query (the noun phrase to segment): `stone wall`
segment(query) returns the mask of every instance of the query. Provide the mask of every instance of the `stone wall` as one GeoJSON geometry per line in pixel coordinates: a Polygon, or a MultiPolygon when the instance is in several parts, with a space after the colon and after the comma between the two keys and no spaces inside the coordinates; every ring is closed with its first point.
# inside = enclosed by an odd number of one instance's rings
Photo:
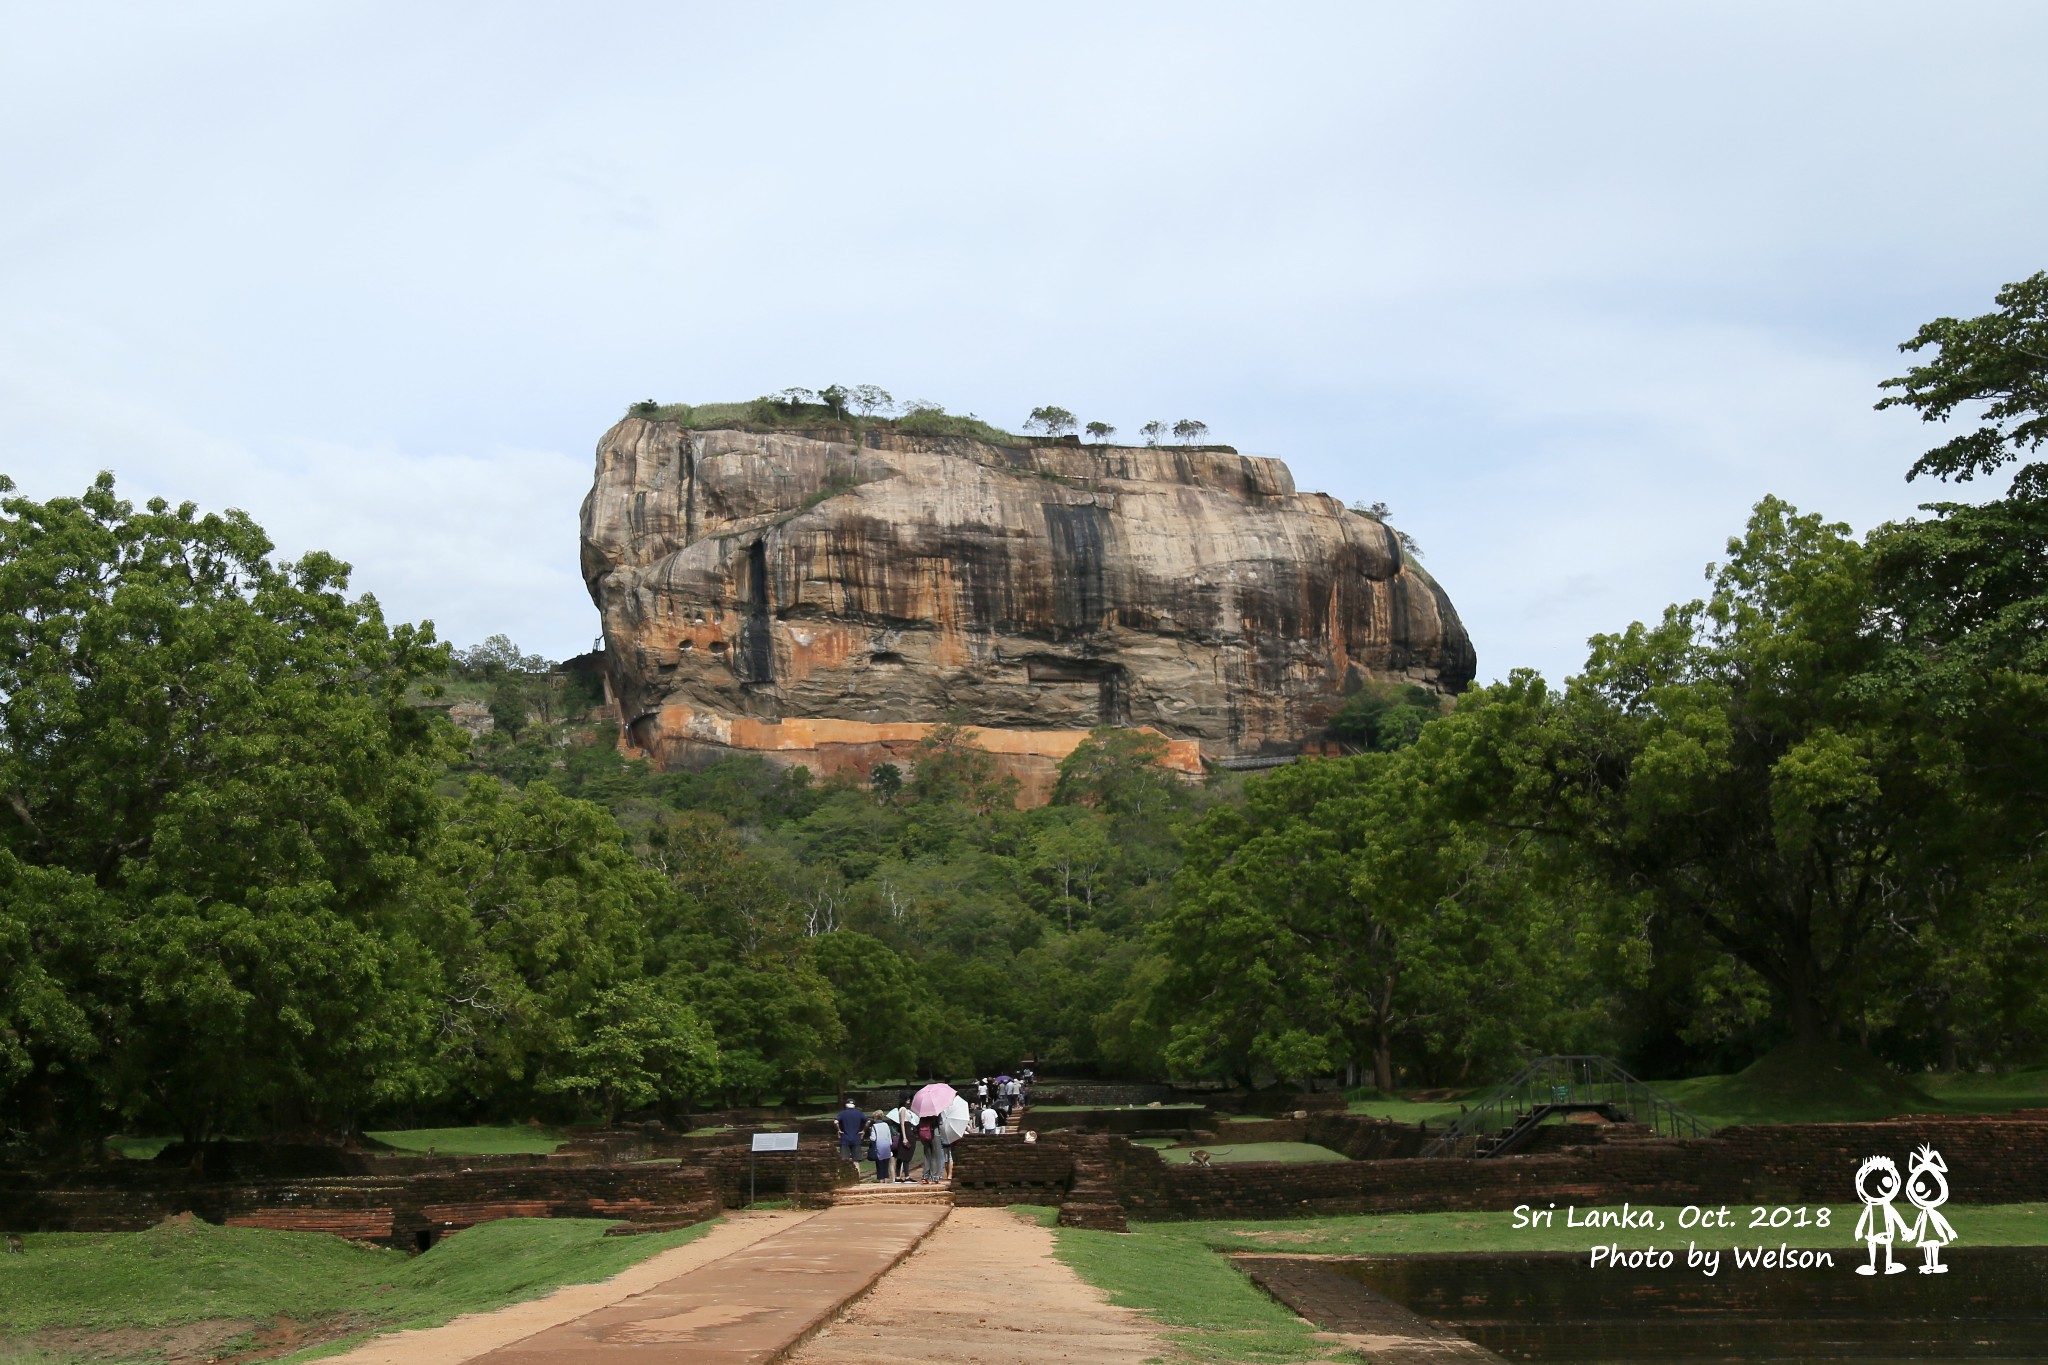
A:
{"type": "MultiPolygon", "coordinates": [[[[964,1141],[956,1147],[955,1202],[965,1205],[1056,1202],[1080,1184],[1111,1187],[1129,1217],[1156,1220],[1507,1209],[1524,1202],[1703,1204],[1845,1202],[1858,1164],[1868,1155],[1890,1155],[1903,1169],[1912,1150],[1924,1142],[1943,1152],[1955,1200],[1967,1203],[2048,1202],[2048,1121],[2024,1115],[1986,1118],[1927,1117],[1863,1124],[1778,1125],[1729,1128],[1708,1139],[1670,1140],[1615,1137],[1542,1154],[1483,1160],[1410,1157],[1421,1136],[1403,1125],[1338,1122],[1321,1116],[1295,1121],[1305,1139],[1363,1158],[1343,1163],[1300,1165],[1255,1162],[1177,1165],[1120,1137],[1053,1133],[1030,1145],[1011,1137],[964,1141]]],[[[1280,1140],[1277,1124],[1254,1124],[1259,1140],[1280,1140]]]]}
{"type": "Polygon", "coordinates": [[[954,1144],[953,1194],[957,1205],[1002,1206],[1013,1204],[1061,1204],[1073,1180],[1075,1160],[1071,1137],[1060,1135],[1029,1144],[1015,1135],[965,1136],[954,1144]]]}
{"type": "Polygon", "coordinates": [[[502,1217],[579,1217],[623,1220],[640,1226],[681,1226],[715,1215],[721,1202],[705,1169],[683,1166],[497,1166],[460,1170],[293,1179],[273,1177],[241,1181],[196,1176],[188,1170],[147,1166],[69,1173],[0,1173],[0,1227],[46,1231],[137,1231],[187,1211],[211,1223],[321,1232],[419,1250],[447,1232],[502,1217]]]}
{"type": "Polygon", "coordinates": [[[1046,1081],[1036,1085],[1032,1099],[1035,1104],[1111,1107],[1183,1102],[1188,1098],[1186,1093],[1170,1085],[1131,1083],[1046,1081]]]}
{"type": "Polygon", "coordinates": [[[1020,1120],[1020,1126],[1042,1133],[1065,1130],[1131,1134],[1182,1133],[1209,1129],[1214,1122],[1210,1110],[1181,1107],[1054,1110],[1033,1106],[1027,1108],[1020,1120]]]}
{"type": "Polygon", "coordinates": [[[810,1141],[794,1152],[753,1153],[745,1146],[724,1147],[702,1154],[703,1170],[724,1207],[740,1207],[749,1202],[750,1188],[757,1199],[789,1199],[799,1207],[822,1207],[829,1204],[833,1190],[858,1182],[865,1167],[839,1155],[835,1144],[828,1141],[810,1141]]]}

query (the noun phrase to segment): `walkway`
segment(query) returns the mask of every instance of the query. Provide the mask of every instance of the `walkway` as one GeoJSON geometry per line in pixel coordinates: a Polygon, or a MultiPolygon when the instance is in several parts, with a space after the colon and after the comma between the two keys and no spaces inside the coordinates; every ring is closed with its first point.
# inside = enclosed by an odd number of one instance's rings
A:
{"type": "Polygon", "coordinates": [[[944,1205],[915,1204],[898,1206],[835,1207],[775,1235],[616,1304],[478,1357],[484,1365],[632,1365],[636,1362],[690,1362],[694,1365],[754,1365],[777,1360],[827,1321],[846,1303],[869,1289],[947,1216],[944,1205]]]}
{"type": "Polygon", "coordinates": [[[1115,1307],[1053,1255],[1053,1232],[1000,1208],[959,1208],[869,1294],[789,1357],[791,1365],[859,1365],[939,1360],[1027,1365],[1124,1365],[1171,1354],[1152,1321],[1137,1311],[1115,1307]]]}
{"type": "Polygon", "coordinates": [[[380,1337],[333,1360],[338,1365],[451,1365],[468,1360],[497,1365],[539,1365],[543,1362],[619,1365],[656,1361],[753,1365],[776,1360],[870,1287],[918,1244],[949,1211],[943,1204],[912,1204],[903,1206],[833,1208],[820,1213],[745,1213],[729,1216],[703,1236],[597,1284],[569,1286],[538,1300],[456,1319],[441,1327],[380,1337]]]}

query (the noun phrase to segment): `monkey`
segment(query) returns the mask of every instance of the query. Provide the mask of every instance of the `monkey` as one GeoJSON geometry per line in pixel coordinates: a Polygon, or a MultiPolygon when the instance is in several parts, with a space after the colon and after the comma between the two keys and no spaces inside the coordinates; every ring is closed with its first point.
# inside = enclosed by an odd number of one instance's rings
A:
{"type": "Polygon", "coordinates": [[[1193,1163],[1199,1166],[1208,1166],[1212,1159],[1212,1153],[1206,1150],[1199,1149],[1190,1153],[1190,1158],[1193,1163]]]}
{"type": "Polygon", "coordinates": [[[19,1232],[9,1232],[6,1236],[6,1248],[8,1253],[15,1254],[25,1254],[24,1240],[19,1232]]]}

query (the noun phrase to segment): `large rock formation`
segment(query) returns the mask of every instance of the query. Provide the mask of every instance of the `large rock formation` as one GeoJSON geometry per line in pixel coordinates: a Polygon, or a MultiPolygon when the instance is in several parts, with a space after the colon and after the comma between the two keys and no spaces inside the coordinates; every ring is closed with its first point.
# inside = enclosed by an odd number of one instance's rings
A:
{"type": "Polygon", "coordinates": [[[607,671],[628,741],[666,765],[739,747],[831,770],[899,756],[935,722],[964,721],[1036,787],[1089,728],[1104,723],[1149,726],[1171,739],[1174,765],[1197,771],[1201,760],[1292,753],[1348,695],[1370,680],[1412,682],[1453,694],[1473,678],[1474,652],[1446,595],[1401,549],[1393,532],[1322,494],[1297,494],[1285,464],[1216,448],[1125,448],[1046,442],[1015,446],[839,428],[805,433],[701,430],[629,416],[600,441],[594,487],[582,507],[582,572],[603,618],[607,671]]]}

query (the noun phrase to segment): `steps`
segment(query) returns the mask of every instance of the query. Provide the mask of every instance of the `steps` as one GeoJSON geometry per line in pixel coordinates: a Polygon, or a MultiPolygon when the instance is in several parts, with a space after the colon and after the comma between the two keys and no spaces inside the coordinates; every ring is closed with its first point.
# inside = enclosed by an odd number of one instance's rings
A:
{"type": "Polygon", "coordinates": [[[1058,1209],[1059,1226],[1118,1232],[1128,1232],[1126,1213],[1120,1201],[1114,1177],[1114,1156],[1109,1137],[1102,1135],[1078,1135],[1073,1138],[1074,1179],[1058,1209]]]}
{"type": "Polygon", "coordinates": [[[954,1203],[952,1190],[949,1183],[934,1184],[904,1183],[865,1184],[837,1187],[832,1195],[832,1207],[889,1207],[934,1204],[950,1206],[954,1203]]]}

